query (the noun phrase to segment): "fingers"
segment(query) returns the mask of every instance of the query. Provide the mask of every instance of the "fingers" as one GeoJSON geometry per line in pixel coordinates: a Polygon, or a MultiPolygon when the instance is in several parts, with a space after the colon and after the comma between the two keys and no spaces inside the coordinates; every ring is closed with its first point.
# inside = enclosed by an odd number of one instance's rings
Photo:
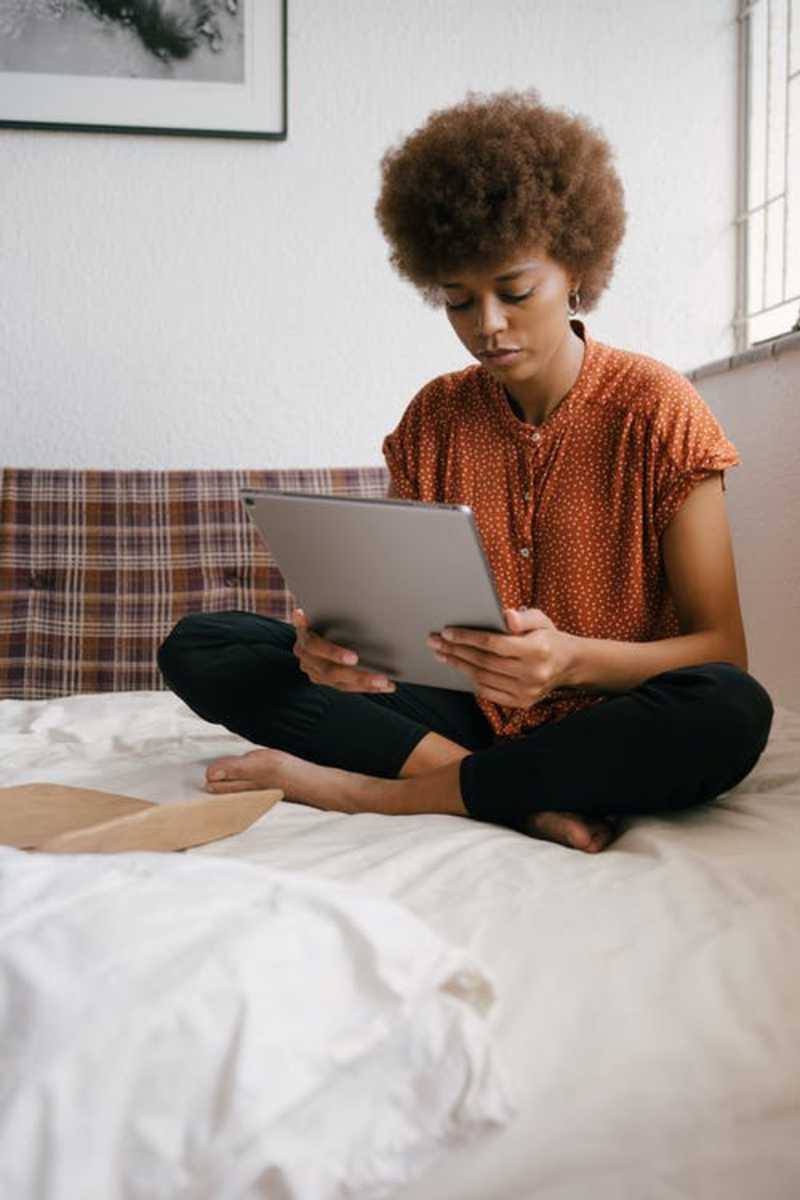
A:
{"type": "Polygon", "coordinates": [[[465,644],[456,644],[444,640],[432,634],[427,643],[435,650],[437,658],[454,666],[463,665],[491,673],[497,676],[512,679],[517,677],[519,668],[519,660],[505,657],[465,644]]]}
{"type": "Polygon", "coordinates": [[[376,691],[395,691],[395,685],[385,676],[362,668],[339,665],[334,661],[301,651],[297,655],[300,667],[312,682],[351,692],[376,691]]]}
{"type": "Polygon", "coordinates": [[[515,638],[507,634],[451,627],[447,627],[438,635],[444,640],[445,646],[461,648],[467,646],[495,655],[506,657],[518,657],[518,649],[515,638]]]}
{"type": "Polygon", "coordinates": [[[298,632],[293,650],[301,668],[312,682],[349,692],[392,692],[396,690],[395,684],[384,675],[356,666],[359,656],[351,650],[328,641],[309,629],[307,617],[300,608],[292,612],[292,620],[298,632]]]}
{"type": "Polygon", "coordinates": [[[291,619],[296,628],[308,628],[308,623],[307,618],[304,612],[301,608],[296,608],[292,610],[291,619]]]}
{"type": "Polygon", "coordinates": [[[470,677],[474,683],[477,696],[507,707],[528,707],[542,699],[547,693],[546,688],[532,693],[530,684],[523,686],[520,674],[521,663],[519,659],[506,658],[463,645],[455,646],[432,634],[428,641],[437,659],[470,677]]]}
{"type": "Polygon", "coordinates": [[[353,651],[328,641],[309,629],[307,618],[301,609],[295,609],[292,615],[294,623],[298,631],[296,645],[304,652],[312,657],[351,666],[358,662],[358,655],[353,651]]]}
{"type": "Polygon", "coordinates": [[[513,676],[502,674],[477,667],[454,656],[435,653],[436,659],[469,676],[473,681],[477,695],[503,705],[515,707],[520,705],[516,686],[518,682],[513,676]]]}
{"type": "Polygon", "coordinates": [[[367,670],[343,668],[335,668],[327,666],[317,670],[303,668],[308,677],[315,683],[335,688],[341,691],[357,693],[371,692],[386,693],[394,692],[397,688],[393,681],[384,676],[370,674],[367,670]]]}
{"type": "Polygon", "coordinates": [[[297,636],[294,647],[294,652],[299,659],[315,660],[353,666],[358,662],[358,657],[355,652],[328,641],[312,631],[309,627],[307,618],[302,609],[295,609],[292,614],[292,620],[297,630],[297,636]]]}
{"type": "Polygon", "coordinates": [[[505,608],[504,613],[510,633],[517,635],[540,629],[556,629],[554,623],[542,610],[534,608],[525,608],[517,610],[505,608]]]}
{"type": "Polygon", "coordinates": [[[376,673],[364,668],[339,665],[334,661],[302,652],[296,653],[301,669],[312,682],[350,692],[392,692],[396,690],[395,685],[387,676],[376,673]]]}
{"type": "Polygon", "coordinates": [[[333,663],[348,666],[355,666],[358,662],[358,655],[353,651],[328,641],[310,630],[304,634],[303,646],[307,654],[314,658],[333,663]]]}

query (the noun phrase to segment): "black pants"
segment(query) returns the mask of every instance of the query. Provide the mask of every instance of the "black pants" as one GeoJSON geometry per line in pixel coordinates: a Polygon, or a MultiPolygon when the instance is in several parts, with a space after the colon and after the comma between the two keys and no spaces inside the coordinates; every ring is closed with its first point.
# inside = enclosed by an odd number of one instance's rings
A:
{"type": "Polygon", "coordinates": [[[638,686],[516,738],[498,741],[471,694],[400,683],[392,694],[346,693],[308,681],[293,654],[294,626],[249,612],[195,613],[180,620],[158,650],[158,665],[168,686],[197,714],[257,744],[285,750],[312,762],[393,779],[420,740],[433,731],[474,752],[460,762],[461,796],[470,817],[521,829],[527,814],[538,811],[572,811],[587,815],[630,814],[676,810],[708,801],[736,785],[752,770],[766,746],[774,710],[766,689],[745,671],[721,661],[656,674],[638,686]]]}

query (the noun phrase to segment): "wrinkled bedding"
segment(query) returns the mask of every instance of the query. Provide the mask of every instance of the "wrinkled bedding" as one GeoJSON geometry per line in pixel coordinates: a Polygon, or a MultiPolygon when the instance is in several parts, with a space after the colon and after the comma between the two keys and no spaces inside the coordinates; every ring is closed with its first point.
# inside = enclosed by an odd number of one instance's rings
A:
{"type": "MultiPolygon", "coordinates": [[[[302,897],[302,884],[345,883],[416,918],[442,944],[465,955],[470,985],[457,1001],[466,1026],[488,1033],[484,1062],[490,1087],[477,1133],[446,1145],[441,1133],[421,1179],[425,1149],[409,1170],[407,1183],[385,1193],[401,1200],[712,1200],[797,1200],[800,1179],[800,714],[776,706],[770,743],[748,779],[704,809],[636,820],[609,850],[592,857],[463,818],[440,816],[345,816],[283,801],[244,833],[170,859],[220,870],[248,866],[268,892],[279,874],[302,897]],[[490,1012],[480,1009],[489,987],[496,997],[490,1012]]],[[[5,784],[41,780],[94,786],[164,802],[197,796],[211,758],[252,748],[251,744],[197,718],[171,692],[73,696],[60,701],[0,701],[0,752],[5,784]]],[[[25,1118],[43,1153],[53,1151],[55,1129],[33,1115],[25,1118]]],[[[353,1092],[379,1106],[392,1086],[392,1073],[353,1092]]],[[[153,1095],[144,1090],[128,1110],[127,1129],[147,1120],[153,1095]]],[[[298,1182],[299,1189],[251,1193],[311,1200],[330,1194],[298,1182]]],[[[308,1155],[318,1138],[302,1120],[289,1123],[308,1155]]],[[[375,1196],[355,1178],[330,1195],[375,1196]]],[[[336,1145],[336,1120],[324,1130],[336,1145]]]]}
{"type": "Polygon", "coordinates": [[[0,1102],[0,1171],[3,1197],[167,1200],[186,1195],[201,1197],[386,1195],[390,1186],[414,1178],[448,1146],[502,1122],[509,1112],[490,1054],[484,1016],[493,1004],[490,984],[468,956],[445,942],[397,904],[343,884],[227,859],[146,853],[59,856],[0,849],[0,1009],[4,1050],[0,1102]]]}

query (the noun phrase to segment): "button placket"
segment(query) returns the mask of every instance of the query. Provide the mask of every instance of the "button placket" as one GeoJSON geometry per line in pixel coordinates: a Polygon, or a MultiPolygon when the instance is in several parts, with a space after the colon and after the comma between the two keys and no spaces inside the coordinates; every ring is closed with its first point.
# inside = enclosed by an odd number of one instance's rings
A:
{"type": "MultiPolygon", "coordinates": [[[[527,450],[525,456],[527,469],[529,473],[529,480],[528,485],[522,494],[524,505],[529,506],[532,500],[535,489],[536,465],[536,457],[535,453],[539,448],[542,436],[538,429],[531,429],[529,425],[526,430],[527,450]]],[[[519,546],[519,555],[521,559],[525,560],[528,570],[532,569],[532,559],[533,549],[532,544],[519,546]]],[[[532,539],[532,528],[527,533],[532,539]]]]}
{"type": "MultiPolygon", "coordinates": [[[[535,490],[537,463],[537,457],[535,453],[539,448],[542,435],[538,429],[534,429],[530,436],[531,449],[530,460],[530,480],[528,488],[524,493],[526,504],[530,503],[535,490]]],[[[533,525],[532,521],[528,531],[531,541],[530,545],[521,547],[520,556],[527,561],[528,568],[532,572],[533,538],[533,525]]],[[[528,578],[531,589],[532,587],[532,578],[528,578]]]]}
{"type": "MultiPolygon", "coordinates": [[[[535,464],[535,460],[532,455],[530,459],[531,477],[530,485],[523,493],[523,499],[526,504],[530,503],[533,493],[534,474],[535,464]]],[[[533,451],[537,449],[540,442],[542,436],[538,429],[534,429],[530,436],[533,451]]]]}

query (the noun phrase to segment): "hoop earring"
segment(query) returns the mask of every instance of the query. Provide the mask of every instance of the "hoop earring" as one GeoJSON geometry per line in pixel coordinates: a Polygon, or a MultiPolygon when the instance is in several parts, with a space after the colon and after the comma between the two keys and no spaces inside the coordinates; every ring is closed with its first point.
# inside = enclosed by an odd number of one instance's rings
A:
{"type": "Polygon", "coordinates": [[[577,314],[580,303],[580,292],[576,289],[570,289],[568,296],[568,316],[573,317],[577,314]],[[575,296],[574,303],[572,299],[573,292],[575,296]]]}

